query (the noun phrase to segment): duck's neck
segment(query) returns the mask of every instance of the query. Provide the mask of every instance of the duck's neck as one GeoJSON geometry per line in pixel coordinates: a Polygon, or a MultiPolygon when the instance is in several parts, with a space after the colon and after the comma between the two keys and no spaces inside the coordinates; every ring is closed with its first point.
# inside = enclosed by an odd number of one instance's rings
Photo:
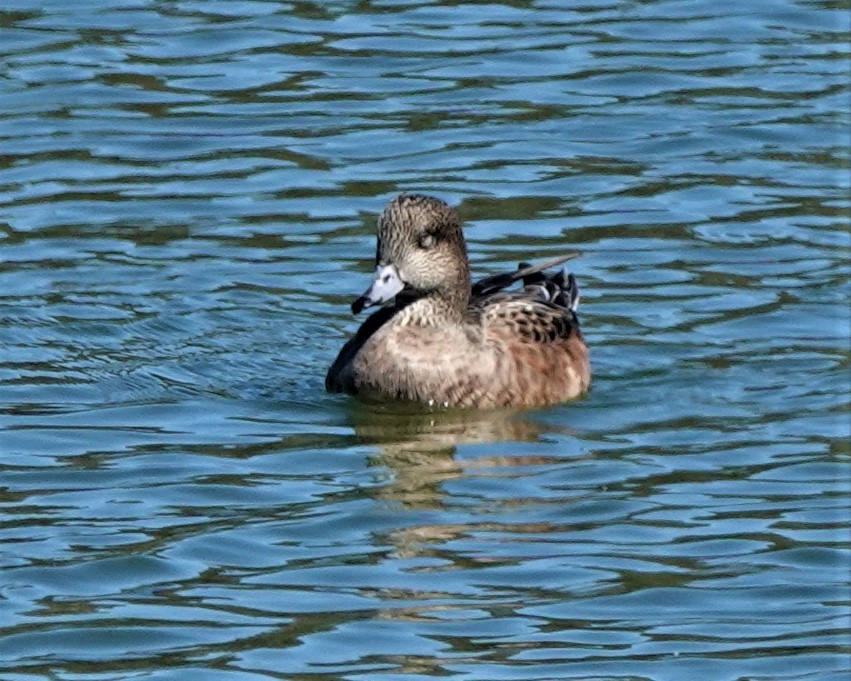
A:
{"type": "Polygon", "coordinates": [[[457,323],[464,319],[469,305],[471,288],[469,274],[464,273],[451,285],[423,296],[406,305],[397,316],[399,323],[406,325],[423,326],[441,326],[447,323],[457,323]]]}

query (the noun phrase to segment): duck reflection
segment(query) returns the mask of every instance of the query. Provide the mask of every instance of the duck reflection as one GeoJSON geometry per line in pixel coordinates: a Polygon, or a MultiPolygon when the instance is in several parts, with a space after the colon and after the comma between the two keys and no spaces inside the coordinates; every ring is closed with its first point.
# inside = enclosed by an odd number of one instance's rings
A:
{"type": "Polygon", "coordinates": [[[572,434],[572,430],[535,420],[531,412],[445,410],[423,413],[421,405],[410,405],[406,403],[378,404],[350,402],[349,423],[360,441],[378,447],[372,463],[387,469],[388,478],[385,484],[375,489],[374,494],[379,498],[402,504],[409,507],[434,508],[440,507],[447,493],[443,488],[443,482],[469,474],[473,470],[504,468],[547,464],[557,462],[561,457],[507,453],[506,443],[539,441],[543,434],[572,434]],[[500,443],[499,452],[470,459],[455,459],[459,445],[500,443]]]}

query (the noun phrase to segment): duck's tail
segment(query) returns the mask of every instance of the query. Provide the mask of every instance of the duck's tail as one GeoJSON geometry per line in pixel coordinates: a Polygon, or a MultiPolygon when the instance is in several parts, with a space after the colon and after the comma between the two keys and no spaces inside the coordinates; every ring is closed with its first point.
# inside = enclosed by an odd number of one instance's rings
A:
{"type": "Polygon", "coordinates": [[[563,268],[554,274],[547,274],[542,271],[542,267],[521,262],[518,266],[518,274],[522,279],[524,287],[537,287],[547,302],[572,311],[576,312],[579,306],[580,296],[578,285],[573,274],[567,274],[563,268]]]}
{"type": "Polygon", "coordinates": [[[569,253],[533,265],[525,262],[519,263],[517,271],[489,276],[475,283],[472,288],[473,297],[490,295],[496,293],[520,280],[524,286],[537,287],[537,292],[545,301],[571,310],[575,312],[579,302],[579,291],[573,275],[567,275],[563,269],[555,274],[545,274],[544,270],[561,264],[571,259],[578,257],[579,253],[569,253]]]}

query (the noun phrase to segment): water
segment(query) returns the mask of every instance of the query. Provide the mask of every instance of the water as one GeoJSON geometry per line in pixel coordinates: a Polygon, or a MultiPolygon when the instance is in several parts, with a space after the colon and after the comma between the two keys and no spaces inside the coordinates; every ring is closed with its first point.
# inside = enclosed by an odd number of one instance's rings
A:
{"type": "Polygon", "coordinates": [[[428,2],[4,1],[0,16],[0,501],[0,674],[5,679],[398,679],[839,680],[848,672],[849,581],[848,122],[847,4],[840,2],[515,2],[503,4],[428,2]],[[571,264],[583,290],[581,317],[596,371],[592,394],[575,403],[523,414],[424,414],[396,405],[383,409],[323,393],[324,371],[355,324],[346,304],[367,284],[376,212],[401,189],[431,192],[459,206],[477,275],[576,248],[584,256],[571,264]]]}

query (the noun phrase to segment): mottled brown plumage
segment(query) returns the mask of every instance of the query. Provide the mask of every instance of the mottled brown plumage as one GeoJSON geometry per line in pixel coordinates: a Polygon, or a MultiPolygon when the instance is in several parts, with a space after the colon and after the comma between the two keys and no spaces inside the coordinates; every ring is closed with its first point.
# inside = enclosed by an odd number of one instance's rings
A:
{"type": "Polygon", "coordinates": [[[390,202],[379,219],[375,283],[353,306],[353,310],[393,300],[392,306],[383,307],[369,317],[351,340],[346,343],[326,375],[327,390],[419,401],[432,405],[482,408],[552,404],[576,397],[588,389],[591,377],[588,353],[575,312],[579,293],[572,275],[546,275],[542,271],[574,256],[563,256],[533,267],[522,262],[516,272],[493,275],[471,286],[468,259],[458,217],[453,209],[435,197],[402,194],[390,202]],[[519,290],[505,291],[506,287],[518,281],[524,285],[519,290]]]}

